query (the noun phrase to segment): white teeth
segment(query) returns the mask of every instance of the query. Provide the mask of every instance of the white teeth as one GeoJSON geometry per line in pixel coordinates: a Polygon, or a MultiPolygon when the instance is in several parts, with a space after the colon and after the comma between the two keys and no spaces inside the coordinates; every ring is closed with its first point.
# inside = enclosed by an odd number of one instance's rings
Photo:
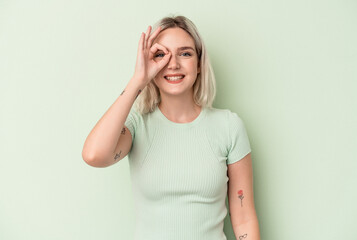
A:
{"type": "Polygon", "coordinates": [[[167,79],[173,81],[178,80],[183,78],[185,76],[178,76],[176,77],[164,77],[167,79]]]}

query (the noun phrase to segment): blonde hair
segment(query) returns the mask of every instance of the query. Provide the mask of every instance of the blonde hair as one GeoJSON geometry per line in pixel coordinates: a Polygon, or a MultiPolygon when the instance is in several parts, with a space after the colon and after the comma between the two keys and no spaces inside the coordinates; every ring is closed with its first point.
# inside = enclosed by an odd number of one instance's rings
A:
{"type": "MultiPolygon", "coordinates": [[[[184,30],[192,37],[194,41],[200,67],[200,73],[198,73],[197,78],[193,86],[193,99],[196,104],[202,107],[207,107],[211,108],[216,94],[216,83],[214,74],[205,45],[196,27],[192,21],[182,15],[176,16],[172,15],[163,18],[154,24],[152,31],[153,33],[160,25],[163,32],[165,29],[178,27],[184,30]]],[[[137,111],[138,111],[142,114],[153,112],[159,104],[161,100],[160,92],[154,81],[150,81],[138,96],[134,104],[137,111]]]]}

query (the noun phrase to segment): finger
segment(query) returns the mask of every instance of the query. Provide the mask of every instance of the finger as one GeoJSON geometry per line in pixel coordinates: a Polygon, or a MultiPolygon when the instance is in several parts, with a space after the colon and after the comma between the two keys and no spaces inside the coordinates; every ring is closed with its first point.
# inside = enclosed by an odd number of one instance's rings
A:
{"type": "Polygon", "coordinates": [[[139,51],[144,49],[143,46],[144,39],[143,41],[144,37],[144,33],[142,31],[140,38],[138,48],[139,51]]]}
{"type": "Polygon", "coordinates": [[[144,34],[142,31],[138,46],[137,58],[142,55],[143,49],[144,35],[144,34]]]}
{"type": "Polygon", "coordinates": [[[150,52],[152,53],[156,53],[158,50],[162,50],[166,54],[169,52],[166,47],[165,47],[162,45],[158,43],[156,43],[150,48],[150,52]]]}
{"type": "Polygon", "coordinates": [[[150,48],[149,55],[149,59],[152,59],[154,54],[158,51],[161,50],[166,54],[168,54],[169,53],[167,49],[163,46],[157,43],[156,43],[150,48]]]}
{"type": "Polygon", "coordinates": [[[154,31],[156,32],[153,32],[149,39],[147,44],[149,45],[146,45],[151,47],[152,42],[160,32],[161,30],[161,26],[160,26],[154,31]]]}
{"type": "Polygon", "coordinates": [[[146,32],[145,37],[144,46],[144,50],[147,46],[147,41],[149,37],[151,30],[151,26],[149,25],[146,32]]]}

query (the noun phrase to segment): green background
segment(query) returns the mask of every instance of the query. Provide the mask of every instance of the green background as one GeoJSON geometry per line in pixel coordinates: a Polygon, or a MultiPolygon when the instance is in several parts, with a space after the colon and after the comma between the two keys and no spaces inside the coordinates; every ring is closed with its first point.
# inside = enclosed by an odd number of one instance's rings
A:
{"type": "MultiPolygon", "coordinates": [[[[1,102],[0,133],[0,240],[63,240],[132,239],[134,228],[133,203],[128,161],[127,157],[109,168],[92,168],[81,159],[81,152],[85,139],[95,124],[120,94],[133,74],[140,34],[159,19],[169,14],[182,14],[191,19],[197,26],[207,46],[217,80],[217,94],[214,107],[231,109],[243,119],[251,142],[254,174],[255,203],[263,240],[318,240],[357,240],[356,220],[357,148],[357,43],[357,2],[350,0],[333,0],[209,1],[205,0],[157,1],[126,1],[72,0],[50,1],[0,0],[0,98],[1,102]]],[[[228,240],[235,239],[228,215],[224,227],[228,240]]]]}

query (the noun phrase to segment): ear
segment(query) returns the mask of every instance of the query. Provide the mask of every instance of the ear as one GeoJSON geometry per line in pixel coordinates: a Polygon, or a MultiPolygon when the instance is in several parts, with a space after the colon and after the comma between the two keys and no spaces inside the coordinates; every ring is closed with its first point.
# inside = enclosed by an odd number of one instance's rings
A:
{"type": "Polygon", "coordinates": [[[197,72],[198,73],[200,73],[201,72],[200,63],[198,63],[197,72]]]}

